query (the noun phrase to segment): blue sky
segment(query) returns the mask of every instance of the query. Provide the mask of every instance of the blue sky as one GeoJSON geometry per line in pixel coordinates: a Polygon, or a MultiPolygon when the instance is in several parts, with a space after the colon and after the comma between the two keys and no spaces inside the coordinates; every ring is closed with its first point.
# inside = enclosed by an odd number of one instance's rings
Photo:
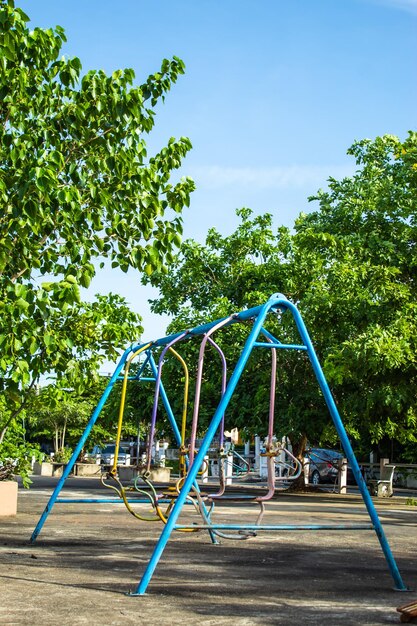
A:
{"type": "MultiPolygon", "coordinates": [[[[341,177],[353,171],[353,163],[345,152],[354,140],[389,133],[405,138],[408,130],[417,128],[417,0],[152,0],[125,0],[121,3],[108,0],[15,0],[31,18],[33,26],[64,26],[68,39],[63,53],[81,58],[84,70],[133,67],[139,82],[158,69],[163,58],[177,55],[185,61],[187,71],[158,109],[155,132],[149,142],[152,151],[164,145],[171,136],[189,136],[194,146],[184,165],[183,172],[193,177],[197,185],[190,208],[184,211],[184,235],[203,241],[211,225],[227,235],[236,225],[235,208],[249,206],[257,213],[272,212],[276,223],[291,226],[299,212],[314,209],[306,198],[325,185],[329,176],[341,177]]],[[[116,272],[99,275],[93,285],[94,292],[111,290],[122,294],[144,317],[146,339],[163,336],[166,321],[150,316],[146,301],[150,291],[140,286],[139,277],[131,272],[126,277],[116,272]]]]}

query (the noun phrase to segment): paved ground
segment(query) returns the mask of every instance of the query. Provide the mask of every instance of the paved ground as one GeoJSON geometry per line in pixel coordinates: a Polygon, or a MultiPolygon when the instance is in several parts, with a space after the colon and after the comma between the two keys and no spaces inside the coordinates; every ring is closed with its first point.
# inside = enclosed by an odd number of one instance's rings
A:
{"type": "MultiPolygon", "coordinates": [[[[51,492],[52,479],[39,477],[30,491],[19,490],[18,516],[0,519],[0,625],[60,626],[90,624],[106,626],[127,624],[178,625],[187,622],[209,625],[267,625],[278,624],[339,625],[372,625],[400,623],[396,607],[417,598],[417,507],[405,506],[405,497],[378,500],[377,507],[392,549],[405,582],[416,591],[409,593],[396,592],[374,531],[265,533],[246,541],[223,541],[221,546],[212,546],[204,533],[176,533],[170,540],[145,597],[127,597],[124,592],[135,589],[160,532],[160,524],[139,522],[126,512],[123,505],[56,504],[36,544],[30,545],[28,540],[51,492]]],[[[359,496],[321,493],[293,495],[279,493],[267,508],[263,523],[352,523],[369,521],[359,496]]],[[[255,522],[258,508],[247,503],[219,507],[214,521],[255,522]]],[[[97,494],[98,481],[80,478],[67,480],[66,496],[97,494]]],[[[194,515],[189,507],[185,517],[194,515]]]]}

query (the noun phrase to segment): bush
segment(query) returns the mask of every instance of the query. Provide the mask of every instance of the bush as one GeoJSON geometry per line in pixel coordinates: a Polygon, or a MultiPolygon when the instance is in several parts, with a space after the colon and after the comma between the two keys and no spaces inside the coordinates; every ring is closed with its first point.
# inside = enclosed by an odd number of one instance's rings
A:
{"type": "Polygon", "coordinates": [[[32,469],[32,457],[41,461],[41,453],[39,449],[36,445],[26,442],[22,439],[18,440],[15,433],[11,432],[13,441],[6,437],[0,445],[0,480],[13,480],[17,476],[21,476],[23,487],[28,488],[32,481],[29,479],[32,469]]]}
{"type": "Polygon", "coordinates": [[[72,449],[68,448],[64,447],[66,448],[62,448],[56,452],[54,456],[53,461],[59,463],[68,463],[72,455],[73,451],[72,449]]]}

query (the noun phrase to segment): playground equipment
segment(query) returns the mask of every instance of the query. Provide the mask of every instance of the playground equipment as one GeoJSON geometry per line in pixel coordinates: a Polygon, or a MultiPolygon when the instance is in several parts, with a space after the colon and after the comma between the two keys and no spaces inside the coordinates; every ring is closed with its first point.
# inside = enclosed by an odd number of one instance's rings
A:
{"type": "MultiPolygon", "coordinates": [[[[246,539],[261,531],[332,530],[375,530],[397,590],[407,590],[397,566],[371,498],[369,494],[341,419],[301,316],[296,307],[281,294],[276,294],[262,305],[204,325],[151,342],[131,346],[122,356],[84,432],[31,537],[31,542],[35,541],[55,503],[80,501],[101,502],[124,502],[129,509],[132,503],[127,495],[132,489],[133,501],[151,504],[154,512],[153,516],[135,515],[141,519],[162,522],[162,532],[143,575],[133,595],[144,594],[173,531],[190,532],[207,531],[213,543],[217,543],[217,537],[246,539]],[[352,469],[370,519],[369,524],[266,525],[261,522],[266,503],[273,496],[275,485],[275,459],[281,454],[283,447],[273,437],[277,354],[279,350],[305,351],[310,362],[337,432],[344,452],[352,469]],[[255,524],[218,524],[213,521],[214,503],[226,495],[221,476],[218,493],[210,494],[201,492],[197,480],[209,449],[220,427],[220,451],[224,442],[224,418],[226,410],[251,354],[256,349],[265,349],[271,352],[271,382],[268,432],[263,453],[266,457],[268,469],[268,490],[263,496],[249,497],[261,509],[255,524]],[[123,379],[122,398],[118,427],[118,443],[122,429],[123,407],[130,364],[139,355],[146,356],[134,379],[155,384],[154,407],[152,412],[146,465],[141,476],[147,490],[136,482],[134,487],[125,487],[118,481],[116,460],[107,477],[119,497],[110,499],[74,500],[59,497],[60,492],[104,405],[117,380],[123,379]],[[180,478],[174,488],[159,495],[149,481],[150,455],[155,429],[156,412],[159,398],[164,406],[182,458],[180,478]],[[222,382],[219,402],[211,419],[204,438],[197,451],[196,440],[202,369],[207,343],[217,351],[222,363],[222,382]],[[201,341],[197,374],[196,395],[189,447],[185,444],[186,412],[188,389],[188,369],[177,350],[177,344],[200,336],[204,337],[201,341]],[[180,430],[171,408],[162,380],[162,370],[165,356],[171,353],[182,363],[184,374],[184,406],[180,430]],[[239,358],[228,381],[224,355],[212,337],[213,332],[237,323],[245,323],[250,329],[239,358]],[[284,344],[264,326],[270,317],[280,318],[283,314],[291,315],[301,340],[299,344],[284,344]],[[186,503],[192,504],[202,520],[197,524],[179,524],[178,520],[186,503]],[[168,504],[166,511],[161,508],[163,502],[168,504]],[[158,367],[154,355],[159,355],[158,367]]],[[[299,475],[302,464],[286,449],[287,479],[299,475]]]]}

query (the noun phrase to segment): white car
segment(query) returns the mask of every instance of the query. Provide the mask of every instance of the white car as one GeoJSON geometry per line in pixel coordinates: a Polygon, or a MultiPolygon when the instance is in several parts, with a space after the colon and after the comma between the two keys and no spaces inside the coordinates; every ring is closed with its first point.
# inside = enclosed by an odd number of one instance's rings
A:
{"type": "MultiPolygon", "coordinates": [[[[112,465],[114,462],[116,444],[108,444],[101,453],[101,464],[108,465],[112,465]]],[[[117,465],[130,465],[130,456],[129,449],[120,445],[118,454],[117,465]]]]}

